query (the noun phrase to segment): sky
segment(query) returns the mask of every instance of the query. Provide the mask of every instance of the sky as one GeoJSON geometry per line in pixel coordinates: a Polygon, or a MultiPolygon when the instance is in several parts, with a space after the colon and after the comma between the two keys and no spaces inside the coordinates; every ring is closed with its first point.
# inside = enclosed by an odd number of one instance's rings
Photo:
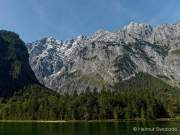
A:
{"type": "Polygon", "coordinates": [[[0,29],[3,29],[13,31],[19,34],[22,39],[26,42],[31,42],[48,36],[52,36],[60,40],[64,40],[72,38],[77,36],[81,34],[88,36],[90,35],[99,29],[105,29],[111,31],[116,31],[120,30],[123,26],[127,25],[131,22],[144,23],[150,24],[153,26],[166,23],[175,23],[180,21],[180,0],[0,0],[0,29]]]}

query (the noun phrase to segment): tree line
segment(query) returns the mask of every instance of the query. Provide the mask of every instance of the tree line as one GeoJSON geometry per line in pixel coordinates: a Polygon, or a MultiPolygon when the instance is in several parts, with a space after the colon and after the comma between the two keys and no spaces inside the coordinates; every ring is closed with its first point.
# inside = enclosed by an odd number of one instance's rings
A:
{"type": "Polygon", "coordinates": [[[121,90],[117,91],[103,90],[101,92],[97,92],[96,89],[79,94],[76,91],[72,94],[66,94],[68,93],[62,95],[52,94],[50,96],[43,91],[39,87],[35,86],[29,88],[20,98],[17,93],[16,96],[7,99],[1,99],[0,104],[0,119],[5,120],[67,120],[93,120],[116,119],[145,119],[168,118],[172,118],[180,116],[180,103],[179,98],[169,93],[169,90],[165,89],[157,90],[133,89],[135,90],[121,90]],[[42,91],[41,93],[37,94],[40,91],[42,91]]]}

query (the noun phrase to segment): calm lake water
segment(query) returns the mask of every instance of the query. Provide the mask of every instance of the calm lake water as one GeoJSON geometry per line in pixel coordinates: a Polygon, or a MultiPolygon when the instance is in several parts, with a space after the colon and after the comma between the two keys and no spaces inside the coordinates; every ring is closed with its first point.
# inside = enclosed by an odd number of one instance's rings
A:
{"type": "Polygon", "coordinates": [[[86,123],[35,123],[2,123],[4,122],[0,123],[0,135],[180,135],[180,122],[116,122],[86,123]],[[175,130],[173,131],[164,131],[165,130],[175,130]],[[155,130],[159,130],[157,131],[153,131],[155,130]],[[160,130],[164,130],[163,131],[159,131],[160,130]]]}

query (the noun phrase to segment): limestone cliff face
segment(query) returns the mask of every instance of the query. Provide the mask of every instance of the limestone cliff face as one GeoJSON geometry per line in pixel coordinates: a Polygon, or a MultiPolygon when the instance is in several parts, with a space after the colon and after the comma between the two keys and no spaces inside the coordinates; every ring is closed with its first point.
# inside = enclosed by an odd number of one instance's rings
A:
{"type": "Polygon", "coordinates": [[[126,26],[117,32],[111,32],[104,30],[99,30],[89,37],[80,36],[74,39],[66,41],[60,41],[51,37],[36,41],[27,45],[30,56],[30,64],[40,82],[46,86],[60,92],[67,92],[77,90],[81,92],[89,88],[101,90],[104,86],[110,87],[116,82],[130,79],[132,77],[137,73],[141,72],[145,72],[155,77],[160,78],[173,85],[178,85],[180,78],[180,23],[170,25],[168,24],[158,26],[154,28],[146,24],[131,23],[127,26],[126,26]]]}

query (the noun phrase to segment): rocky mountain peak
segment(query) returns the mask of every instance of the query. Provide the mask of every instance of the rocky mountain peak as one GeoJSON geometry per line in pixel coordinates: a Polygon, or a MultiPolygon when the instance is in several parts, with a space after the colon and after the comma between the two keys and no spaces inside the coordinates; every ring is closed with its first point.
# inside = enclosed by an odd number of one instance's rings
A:
{"type": "Polygon", "coordinates": [[[118,40],[118,34],[114,32],[112,32],[102,29],[101,29],[97,31],[90,37],[90,39],[92,42],[97,41],[101,41],[112,42],[118,40]]]}
{"type": "Polygon", "coordinates": [[[59,40],[58,40],[51,36],[50,37],[46,37],[36,41],[38,44],[38,42],[42,43],[42,45],[46,44],[47,46],[47,44],[60,45],[64,42],[59,40]]]}
{"type": "Polygon", "coordinates": [[[137,23],[131,22],[130,24],[124,27],[124,28],[120,31],[124,33],[124,38],[126,42],[136,42],[136,39],[141,40],[143,40],[148,41],[151,36],[153,32],[153,30],[152,26],[147,24],[141,23],[137,23]]]}
{"type": "Polygon", "coordinates": [[[77,36],[76,40],[77,39],[78,40],[82,40],[87,38],[87,37],[81,34],[82,35],[77,36]]]}
{"type": "Polygon", "coordinates": [[[152,32],[153,30],[152,26],[148,24],[142,23],[140,23],[130,22],[129,25],[128,25],[123,28],[130,32],[133,31],[135,32],[140,31],[148,31],[152,32]]]}
{"type": "Polygon", "coordinates": [[[158,26],[154,28],[154,31],[151,37],[152,44],[153,43],[157,43],[164,46],[168,46],[172,48],[173,48],[179,44],[180,40],[180,23],[175,23],[177,24],[163,24],[158,26]]]}

